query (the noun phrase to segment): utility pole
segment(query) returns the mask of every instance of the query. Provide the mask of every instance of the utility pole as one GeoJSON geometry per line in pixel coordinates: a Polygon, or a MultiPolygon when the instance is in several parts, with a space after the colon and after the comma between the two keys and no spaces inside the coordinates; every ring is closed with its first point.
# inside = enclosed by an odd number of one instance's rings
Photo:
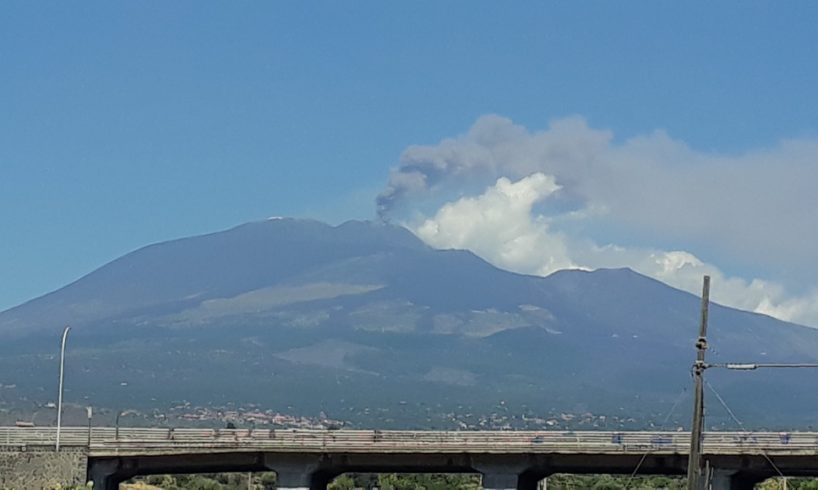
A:
{"type": "MultiPolygon", "coordinates": [[[[818,363],[737,363],[733,362],[709,364],[705,362],[705,353],[707,349],[707,333],[709,302],[710,276],[704,276],[701,304],[701,317],[699,335],[696,342],[697,358],[692,370],[694,381],[694,410],[692,423],[687,475],[688,485],[688,490],[706,490],[712,469],[708,466],[706,470],[702,462],[702,438],[704,426],[704,400],[703,375],[705,370],[711,368],[724,368],[729,370],[748,371],[765,368],[818,368],[818,363]]],[[[786,490],[788,483],[787,478],[783,477],[781,481],[783,488],[786,490]]]]}
{"type": "Polygon", "coordinates": [[[701,305],[701,313],[699,333],[695,346],[697,350],[697,358],[693,367],[694,389],[694,408],[692,424],[687,476],[688,484],[688,490],[704,490],[702,474],[702,437],[704,421],[704,404],[703,373],[706,368],[705,359],[705,354],[707,347],[707,342],[706,338],[708,321],[710,277],[704,275],[701,305]]]}

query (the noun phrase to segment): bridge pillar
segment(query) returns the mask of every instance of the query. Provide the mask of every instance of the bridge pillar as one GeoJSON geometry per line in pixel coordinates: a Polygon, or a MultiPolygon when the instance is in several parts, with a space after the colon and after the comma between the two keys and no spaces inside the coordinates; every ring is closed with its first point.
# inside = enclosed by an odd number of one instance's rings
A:
{"type": "Polygon", "coordinates": [[[502,473],[484,472],[482,478],[482,488],[485,490],[536,490],[538,482],[536,479],[526,477],[526,475],[514,473],[502,473]]]}
{"type": "Polygon", "coordinates": [[[536,490],[539,479],[530,474],[528,464],[517,456],[499,455],[488,457],[482,455],[473,457],[471,466],[482,474],[482,486],[484,490],[536,490]]]}
{"type": "Polygon", "coordinates": [[[710,490],[753,490],[760,479],[756,477],[745,475],[729,470],[713,469],[710,480],[710,490]]]}
{"type": "Polygon", "coordinates": [[[482,479],[482,486],[484,490],[517,490],[518,474],[488,473],[484,473],[482,479]]]}
{"type": "Polygon", "coordinates": [[[283,490],[325,490],[333,476],[319,470],[319,461],[316,457],[293,455],[275,455],[265,454],[264,466],[277,474],[277,488],[283,490]]]}
{"type": "Polygon", "coordinates": [[[120,462],[114,458],[109,460],[90,461],[88,468],[88,480],[93,482],[93,490],[119,490],[119,484],[122,479],[120,475],[120,462]]]}
{"type": "Polygon", "coordinates": [[[277,469],[277,488],[281,490],[326,490],[331,478],[319,473],[312,472],[307,468],[296,469],[294,468],[277,469]]]}
{"type": "Polygon", "coordinates": [[[710,490],[731,490],[731,485],[732,479],[734,472],[724,470],[714,469],[711,474],[710,481],[710,490]]]}

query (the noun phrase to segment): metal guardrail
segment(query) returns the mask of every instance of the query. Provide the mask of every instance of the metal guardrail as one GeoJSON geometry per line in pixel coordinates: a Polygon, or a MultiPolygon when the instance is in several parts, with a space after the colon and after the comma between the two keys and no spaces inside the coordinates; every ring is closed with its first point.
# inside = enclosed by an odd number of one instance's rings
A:
{"type": "MultiPolygon", "coordinates": [[[[686,432],[524,431],[421,431],[253,429],[130,428],[92,427],[90,433],[88,427],[63,427],[61,431],[61,447],[88,447],[90,456],[116,454],[145,454],[252,451],[290,452],[419,453],[461,452],[482,453],[645,453],[688,454],[690,434],[686,432]]],[[[818,432],[709,432],[704,435],[704,452],[712,454],[777,454],[818,455],[818,432]]],[[[52,447],[56,440],[56,427],[0,427],[0,447],[52,447]]]]}

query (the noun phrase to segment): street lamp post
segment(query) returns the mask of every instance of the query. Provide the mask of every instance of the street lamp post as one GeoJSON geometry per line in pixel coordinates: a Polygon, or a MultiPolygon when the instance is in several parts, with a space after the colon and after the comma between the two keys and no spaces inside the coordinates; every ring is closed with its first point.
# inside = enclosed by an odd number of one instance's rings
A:
{"type": "Polygon", "coordinates": [[[93,410],[91,406],[86,406],[86,410],[88,425],[87,444],[90,449],[91,444],[91,440],[92,420],[93,410]]]}
{"type": "Polygon", "coordinates": [[[64,359],[67,336],[70,330],[71,326],[66,326],[63,331],[61,343],[59,379],[57,415],[57,423],[56,438],[55,451],[59,452],[60,446],[61,419],[62,413],[63,387],[64,375],[64,359]]]}

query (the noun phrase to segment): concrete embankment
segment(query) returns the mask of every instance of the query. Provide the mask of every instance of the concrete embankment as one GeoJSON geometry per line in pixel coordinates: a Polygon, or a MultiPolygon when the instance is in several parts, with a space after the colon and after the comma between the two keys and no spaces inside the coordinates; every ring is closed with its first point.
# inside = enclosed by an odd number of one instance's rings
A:
{"type": "Polygon", "coordinates": [[[56,489],[74,486],[81,486],[86,483],[87,463],[87,450],[78,448],[66,448],[57,453],[52,449],[38,448],[28,449],[0,449],[0,490],[13,490],[56,489]]]}

